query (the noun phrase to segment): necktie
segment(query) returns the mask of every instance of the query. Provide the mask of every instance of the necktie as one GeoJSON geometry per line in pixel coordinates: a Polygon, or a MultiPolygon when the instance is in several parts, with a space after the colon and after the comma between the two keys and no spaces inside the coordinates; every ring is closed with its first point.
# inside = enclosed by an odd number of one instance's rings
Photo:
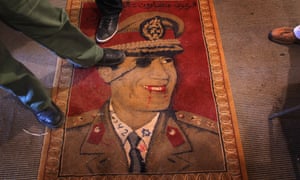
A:
{"type": "Polygon", "coordinates": [[[133,132],[129,134],[128,139],[129,143],[131,147],[129,154],[131,161],[130,165],[129,172],[137,173],[141,172],[145,172],[145,163],[142,157],[140,152],[137,148],[137,145],[140,143],[138,142],[142,139],[134,132],[133,132]]]}

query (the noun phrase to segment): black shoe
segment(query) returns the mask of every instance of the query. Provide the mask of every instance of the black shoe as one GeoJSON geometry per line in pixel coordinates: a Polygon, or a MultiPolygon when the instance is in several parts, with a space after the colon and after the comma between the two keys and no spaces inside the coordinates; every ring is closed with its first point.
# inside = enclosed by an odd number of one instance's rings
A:
{"type": "Polygon", "coordinates": [[[116,14],[112,15],[108,15],[101,17],[98,28],[97,29],[96,36],[96,40],[98,43],[102,43],[107,41],[111,39],[117,32],[118,28],[119,14],[116,14]]]}
{"type": "Polygon", "coordinates": [[[107,48],[105,48],[103,49],[104,53],[102,59],[95,65],[98,66],[107,66],[111,67],[116,66],[120,64],[124,61],[125,57],[126,57],[125,52],[124,52],[120,50],[113,49],[107,48]]]}
{"type": "Polygon", "coordinates": [[[39,122],[46,126],[50,128],[57,128],[61,126],[63,124],[64,120],[64,115],[58,107],[52,102],[52,106],[49,107],[41,111],[33,113],[36,115],[36,116],[39,122]]]}

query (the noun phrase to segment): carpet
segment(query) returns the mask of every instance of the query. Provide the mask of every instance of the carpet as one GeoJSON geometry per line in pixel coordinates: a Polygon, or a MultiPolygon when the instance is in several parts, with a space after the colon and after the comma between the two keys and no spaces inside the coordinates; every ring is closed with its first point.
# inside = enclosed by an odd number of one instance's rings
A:
{"type": "MultiPolygon", "coordinates": [[[[247,179],[246,169],[243,154],[224,56],[212,0],[185,0],[143,1],[123,1],[124,8],[120,17],[119,30],[114,38],[99,46],[120,49],[126,51],[127,57],[123,63],[117,67],[80,69],[74,67],[62,58],[58,60],[53,92],[53,99],[66,114],[66,123],[62,128],[51,130],[45,136],[39,172],[39,179],[174,179],[247,179]],[[131,166],[137,167],[134,158],[130,155],[131,147],[127,140],[128,135],[135,130],[142,140],[138,143],[142,164],[137,172],[131,166]]],[[[97,26],[101,14],[92,0],[69,0],[66,8],[69,14],[71,22],[77,26],[88,36],[94,40],[97,26]]]]}

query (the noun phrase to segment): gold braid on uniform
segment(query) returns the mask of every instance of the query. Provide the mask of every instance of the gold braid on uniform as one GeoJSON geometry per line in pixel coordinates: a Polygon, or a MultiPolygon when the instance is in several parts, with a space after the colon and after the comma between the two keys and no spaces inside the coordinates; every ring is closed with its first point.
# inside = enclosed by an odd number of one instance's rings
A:
{"type": "Polygon", "coordinates": [[[218,132],[217,122],[208,118],[192,113],[184,111],[178,111],[174,114],[176,114],[177,120],[182,121],[188,124],[208,130],[215,133],[219,133],[218,132]]]}

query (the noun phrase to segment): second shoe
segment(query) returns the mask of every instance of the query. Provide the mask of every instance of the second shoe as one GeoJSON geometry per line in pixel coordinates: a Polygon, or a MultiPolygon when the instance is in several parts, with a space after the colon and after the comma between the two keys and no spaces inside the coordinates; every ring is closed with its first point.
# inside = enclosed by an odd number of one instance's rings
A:
{"type": "Polygon", "coordinates": [[[119,14],[114,14],[112,15],[106,15],[102,17],[101,18],[97,29],[96,36],[96,41],[99,43],[107,42],[109,40],[117,33],[118,29],[119,14]]]}
{"type": "Polygon", "coordinates": [[[44,125],[50,128],[57,128],[61,126],[64,123],[65,119],[63,112],[52,102],[52,104],[48,107],[40,111],[34,112],[35,115],[38,121],[44,125]]]}
{"type": "Polygon", "coordinates": [[[280,27],[272,30],[269,34],[268,38],[272,41],[279,44],[289,45],[292,44],[300,44],[300,40],[296,38],[295,34],[294,33],[294,28],[292,27],[280,27]]]}
{"type": "Polygon", "coordinates": [[[121,50],[114,49],[108,48],[104,48],[103,51],[103,56],[101,60],[95,65],[98,66],[103,66],[112,67],[116,66],[120,64],[125,60],[126,56],[125,52],[121,50]]]}

